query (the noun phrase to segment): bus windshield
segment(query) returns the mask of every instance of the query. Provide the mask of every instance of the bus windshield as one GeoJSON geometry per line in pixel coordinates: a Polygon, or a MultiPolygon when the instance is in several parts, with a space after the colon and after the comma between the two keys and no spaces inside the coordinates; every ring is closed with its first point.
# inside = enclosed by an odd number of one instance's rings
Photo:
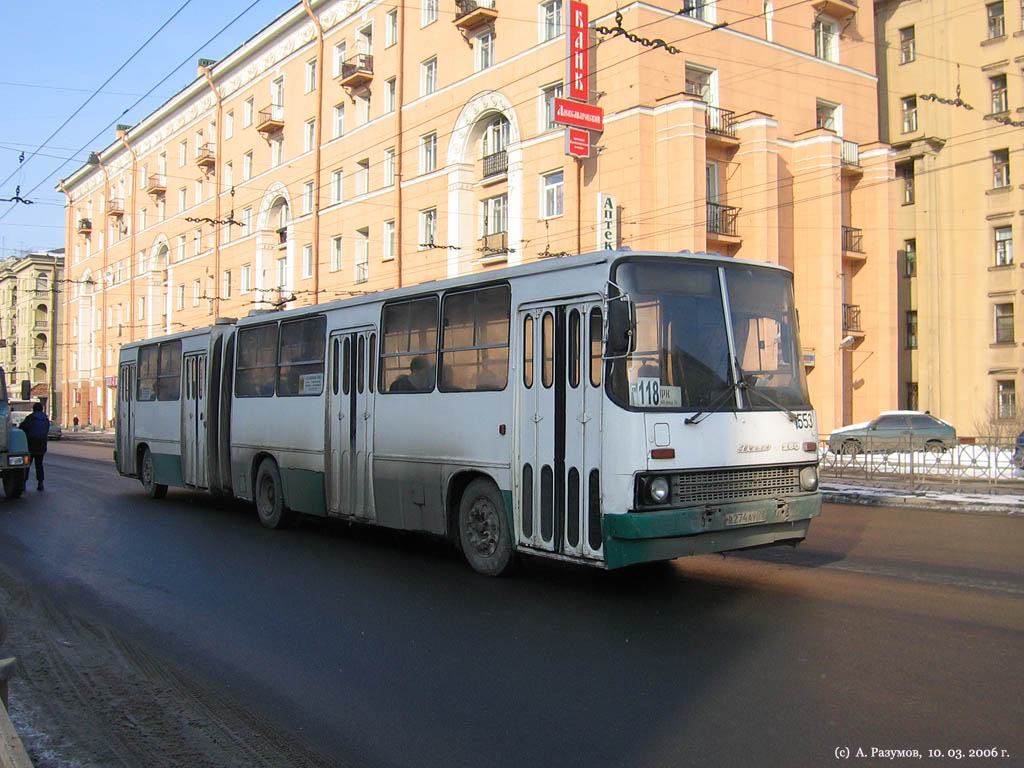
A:
{"type": "Polygon", "coordinates": [[[700,411],[736,410],[738,401],[743,409],[765,410],[810,407],[798,352],[799,348],[790,277],[785,273],[744,265],[724,265],[635,260],[619,263],[612,281],[631,297],[636,313],[635,349],[629,356],[610,361],[609,393],[620,404],[638,409],[700,411]],[[723,290],[724,279],[728,299],[734,349],[730,345],[723,290]],[[738,387],[737,377],[741,375],[745,388],[738,387]]]}

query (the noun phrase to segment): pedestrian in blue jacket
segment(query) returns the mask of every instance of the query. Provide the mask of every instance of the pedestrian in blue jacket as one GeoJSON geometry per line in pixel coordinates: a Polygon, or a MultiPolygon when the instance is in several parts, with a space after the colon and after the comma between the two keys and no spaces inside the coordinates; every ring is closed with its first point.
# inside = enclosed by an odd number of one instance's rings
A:
{"type": "Polygon", "coordinates": [[[44,490],[44,477],[43,460],[46,451],[50,421],[43,411],[42,403],[36,402],[33,406],[33,411],[21,422],[20,427],[26,434],[31,458],[31,463],[35,465],[38,492],[44,490]]]}

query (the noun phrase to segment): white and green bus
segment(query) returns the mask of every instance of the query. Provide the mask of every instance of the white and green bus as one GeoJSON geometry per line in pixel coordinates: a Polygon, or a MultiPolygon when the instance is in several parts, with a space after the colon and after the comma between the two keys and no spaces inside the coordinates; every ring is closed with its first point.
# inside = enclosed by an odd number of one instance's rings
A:
{"type": "Polygon", "coordinates": [[[609,568],[688,555],[801,542],[821,507],[817,476],[817,428],[803,373],[791,272],[773,265],[691,253],[641,253],[621,249],[551,260],[290,310],[260,314],[123,346],[120,355],[116,461],[120,474],[139,478],[150,497],[161,497],[171,485],[254,501],[261,523],[273,529],[287,524],[298,514],[326,516],[449,537],[478,572],[499,575],[520,552],[609,568]]]}

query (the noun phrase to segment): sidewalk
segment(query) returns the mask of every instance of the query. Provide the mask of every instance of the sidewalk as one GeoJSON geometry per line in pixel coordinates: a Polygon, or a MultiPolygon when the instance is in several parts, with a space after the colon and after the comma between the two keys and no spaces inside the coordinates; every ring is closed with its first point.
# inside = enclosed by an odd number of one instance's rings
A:
{"type": "Polygon", "coordinates": [[[993,493],[972,493],[950,489],[931,489],[912,491],[902,488],[869,487],[836,482],[823,478],[820,486],[825,503],[915,507],[923,509],[981,514],[1024,516],[1024,494],[1009,489],[993,493]]]}

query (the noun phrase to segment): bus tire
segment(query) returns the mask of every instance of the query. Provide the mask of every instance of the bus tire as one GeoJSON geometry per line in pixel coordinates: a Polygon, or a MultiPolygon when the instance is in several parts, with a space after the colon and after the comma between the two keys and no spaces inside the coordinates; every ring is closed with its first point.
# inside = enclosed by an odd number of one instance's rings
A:
{"type": "Polygon", "coordinates": [[[167,485],[155,482],[155,473],[151,451],[147,447],[143,453],[141,465],[140,479],[144,489],[145,494],[152,499],[161,499],[165,497],[168,489],[167,485]]]}
{"type": "Polygon", "coordinates": [[[498,576],[507,571],[512,564],[514,557],[514,551],[503,498],[496,486],[489,479],[477,478],[467,486],[460,499],[458,519],[459,539],[463,553],[472,568],[483,575],[498,576]]]}
{"type": "Polygon", "coordinates": [[[288,526],[293,521],[293,513],[285,506],[282,482],[276,462],[269,458],[262,461],[257,472],[255,490],[255,498],[258,516],[262,526],[272,529],[280,529],[288,526]]]}
{"type": "Polygon", "coordinates": [[[15,470],[4,473],[3,478],[3,487],[6,498],[11,499],[18,499],[23,493],[25,488],[28,471],[15,470]]]}

